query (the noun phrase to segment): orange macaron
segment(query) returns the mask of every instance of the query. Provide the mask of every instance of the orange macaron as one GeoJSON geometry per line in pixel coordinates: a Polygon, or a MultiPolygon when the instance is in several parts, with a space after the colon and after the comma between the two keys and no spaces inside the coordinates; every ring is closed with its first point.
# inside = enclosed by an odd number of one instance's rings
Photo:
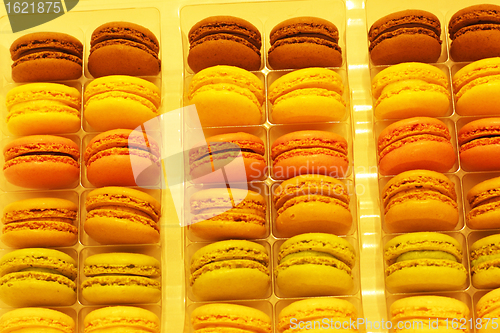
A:
{"type": "Polygon", "coordinates": [[[421,169],[430,170],[440,172],[447,172],[454,166],[457,159],[455,151],[451,141],[450,131],[445,123],[438,119],[429,117],[414,117],[395,122],[386,127],[380,134],[378,138],[379,172],[383,175],[395,175],[408,170],[421,169]]]}
{"type": "Polygon", "coordinates": [[[459,152],[461,166],[466,171],[493,171],[500,170],[500,160],[496,157],[500,152],[500,118],[484,118],[469,122],[460,129],[458,133],[458,142],[460,147],[459,152]]]}
{"type": "Polygon", "coordinates": [[[78,230],[75,224],[77,217],[78,206],[72,201],[60,198],[43,197],[45,198],[31,198],[17,201],[10,204],[4,208],[2,217],[3,227],[1,239],[3,243],[13,248],[42,247],[70,246],[76,243],[78,236],[78,230]]]}
{"type": "Polygon", "coordinates": [[[385,229],[390,232],[443,231],[453,230],[456,226],[459,220],[459,215],[455,185],[449,178],[442,174],[434,171],[426,170],[409,170],[401,173],[389,180],[382,190],[382,199],[384,210],[385,229]]]}
{"type": "Polygon", "coordinates": [[[76,186],[79,178],[80,170],[79,161],[79,145],[69,138],[49,135],[33,135],[18,138],[5,145],[3,150],[5,161],[3,168],[3,174],[7,181],[14,185],[26,188],[47,189],[67,188],[76,186]]]}
{"type": "Polygon", "coordinates": [[[193,194],[190,199],[190,205],[192,216],[191,222],[188,228],[190,237],[194,237],[206,240],[243,239],[252,239],[263,238],[267,235],[266,209],[267,205],[266,200],[262,195],[254,191],[249,190],[223,187],[224,188],[214,188],[202,190],[193,194]]]}
{"type": "Polygon", "coordinates": [[[208,183],[225,182],[224,176],[229,180],[233,182],[243,182],[255,180],[261,180],[266,177],[267,165],[265,158],[265,146],[263,140],[255,135],[243,132],[236,132],[216,135],[205,139],[207,141],[197,144],[189,151],[190,176],[195,183],[208,183]],[[223,175],[221,169],[226,174],[223,175]]]}
{"type": "Polygon", "coordinates": [[[304,233],[315,232],[320,232],[343,235],[349,232],[351,228],[353,218],[349,208],[350,198],[346,185],[341,181],[332,177],[322,175],[309,174],[305,175],[300,175],[285,181],[280,184],[274,190],[273,200],[276,211],[275,228],[275,234],[279,237],[289,237],[304,233]]]}
{"type": "Polygon", "coordinates": [[[348,155],[348,146],[347,141],[343,136],[329,131],[311,130],[305,130],[288,133],[276,139],[273,143],[271,149],[271,155],[273,162],[273,177],[279,180],[283,180],[304,174],[320,174],[338,178],[342,178],[348,175],[350,163],[348,155]]]}
{"type": "Polygon", "coordinates": [[[87,145],[84,155],[84,159],[87,170],[87,178],[90,183],[96,187],[109,186],[141,186],[154,185],[158,183],[161,169],[159,160],[160,152],[158,143],[149,136],[142,132],[138,131],[123,129],[117,129],[101,133],[94,137],[87,145]]]}
{"type": "Polygon", "coordinates": [[[466,198],[469,204],[470,210],[466,216],[467,226],[472,229],[496,229],[500,228],[500,177],[494,177],[481,182],[472,187],[468,192],[466,198]]]}

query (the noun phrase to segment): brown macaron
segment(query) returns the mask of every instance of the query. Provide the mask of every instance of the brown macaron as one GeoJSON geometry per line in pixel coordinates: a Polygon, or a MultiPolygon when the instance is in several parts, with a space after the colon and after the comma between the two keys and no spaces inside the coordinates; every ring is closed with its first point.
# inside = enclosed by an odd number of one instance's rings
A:
{"type": "Polygon", "coordinates": [[[417,62],[432,63],[437,61],[441,54],[441,24],[437,16],[429,12],[421,10],[413,10],[409,9],[393,13],[383,17],[373,23],[368,33],[368,38],[370,43],[369,50],[372,62],[376,65],[391,65],[406,62],[417,62]]]}
{"type": "Polygon", "coordinates": [[[88,69],[91,75],[95,77],[100,77],[110,75],[152,76],[159,74],[161,67],[161,63],[158,57],[159,49],[159,43],[155,35],[148,29],[140,25],[128,22],[110,22],[97,27],[93,32],[91,38],[91,47],[88,62],[88,69]]]}
{"type": "Polygon", "coordinates": [[[450,19],[448,29],[449,35],[451,40],[450,53],[451,58],[455,61],[475,61],[480,59],[500,56],[500,6],[491,4],[480,4],[464,8],[456,12],[450,19]]]}
{"type": "Polygon", "coordinates": [[[258,29],[251,23],[243,19],[231,16],[211,16],[200,21],[193,26],[188,33],[190,48],[187,60],[190,68],[196,73],[206,68],[218,65],[226,65],[239,67],[251,71],[259,70],[261,66],[261,35],[258,29]]]}
{"type": "Polygon", "coordinates": [[[10,47],[10,51],[11,57],[14,62],[12,65],[12,79],[16,82],[34,82],[53,81],[77,79],[81,77],[82,71],[83,45],[78,39],[68,34],[53,32],[37,32],[24,35],[15,40],[10,47]]]}
{"type": "Polygon", "coordinates": [[[316,17],[296,17],[284,21],[275,26],[270,33],[270,40],[271,46],[268,52],[268,59],[270,67],[274,69],[296,69],[310,67],[338,67],[342,65],[342,53],[341,48],[338,44],[339,38],[338,28],[330,21],[316,17]]]}

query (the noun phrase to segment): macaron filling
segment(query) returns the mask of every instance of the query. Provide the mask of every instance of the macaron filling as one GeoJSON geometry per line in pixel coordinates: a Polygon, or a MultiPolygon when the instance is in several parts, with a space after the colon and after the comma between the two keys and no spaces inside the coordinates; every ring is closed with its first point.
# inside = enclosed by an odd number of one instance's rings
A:
{"type": "Polygon", "coordinates": [[[423,250],[425,251],[412,251],[404,253],[397,257],[396,262],[399,262],[409,260],[430,259],[449,260],[457,262],[457,258],[453,255],[449,253],[442,251],[423,250]]]}

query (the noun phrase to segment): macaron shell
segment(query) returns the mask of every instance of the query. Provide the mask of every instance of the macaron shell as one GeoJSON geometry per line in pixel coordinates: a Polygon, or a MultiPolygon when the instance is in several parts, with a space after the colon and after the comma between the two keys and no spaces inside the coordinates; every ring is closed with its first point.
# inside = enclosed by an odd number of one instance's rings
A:
{"type": "Polygon", "coordinates": [[[280,97],[276,100],[272,108],[272,121],[276,123],[299,123],[316,122],[337,121],[344,120],[346,113],[346,105],[342,98],[338,93],[319,88],[303,88],[305,89],[296,90],[280,97]]]}
{"type": "Polygon", "coordinates": [[[449,202],[439,200],[439,196],[426,196],[425,192],[420,199],[416,193],[412,199],[409,195],[407,200],[392,206],[386,213],[384,218],[385,226],[389,232],[393,233],[425,231],[453,230],[458,223],[459,219],[458,209],[456,205],[452,206],[449,202]]]}
{"type": "Polygon", "coordinates": [[[451,142],[445,140],[435,141],[431,138],[427,139],[423,134],[420,138],[416,138],[414,142],[409,142],[390,152],[379,160],[379,170],[382,175],[395,175],[405,171],[416,169],[422,169],[431,170],[439,172],[447,172],[452,168],[456,161],[456,155],[451,142]]]}
{"type": "MultiPolygon", "coordinates": [[[[467,279],[467,274],[464,268],[462,271],[454,267],[446,267],[446,264],[441,265],[436,261],[436,266],[405,267],[393,273],[386,277],[386,286],[393,293],[404,292],[440,291],[451,290],[458,290],[464,287],[467,279]]],[[[446,260],[439,260],[442,262],[446,262],[446,260]]]]}
{"type": "Polygon", "coordinates": [[[432,63],[437,62],[441,54],[441,45],[437,39],[431,36],[423,34],[418,34],[417,29],[412,32],[408,28],[409,32],[400,34],[394,37],[385,39],[373,48],[370,54],[371,59],[374,65],[389,65],[407,62],[417,62],[432,63]]]}
{"type": "Polygon", "coordinates": [[[230,37],[220,38],[214,37],[216,38],[208,39],[190,49],[187,60],[192,71],[196,73],[206,68],[218,65],[227,65],[234,66],[251,71],[256,71],[260,69],[261,63],[260,53],[256,52],[255,49],[244,43],[244,39],[235,37],[231,38],[230,37]]]}
{"type": "Polygon", "coordinates": [[[436,117],[440,117],[444,116],[448,113],[450,104],[450,99],[448,91],[444,88],[440,86],[419,82],[414,82],[405,81],[401,83],[393,83],[391,87],[388,86],[377,101],[375,108],[375,117],[383,119],[393,119],[413,117],[417,116],[436,117]]]}
{"type": "Polygon", "coordinates": [[[75,110],[65,106],[63,106],[56,102],[53,102],[54,105],[46,105],[40,110],[39,108],[28,106],[21,106],[22,110],[17,112],[18,107],[15,107],[17,113],[13,114],[14,108],[12,109],[7,125],[10,132],[16,135],[25,136],[25,135],[46,134],[75,133],[80,129],[81,122],[79,114],[75,110]]]}
{"type": "MultiPolygon", "coordinates": [[[[456,102],[456,111],[459,115],[464,116],[487,115],[500,115],[500,75],[493,75],[491,76],[478,79],[472,84],[467,85],[460,90],[460,95],[456,102]]],[[[500,30],[499,32],[499,44],[500,42],[500,30]]]]}
{"type": "Polygon", "coordinates": [[[268,275],[257,269],[240,267],[242,268],[219,269],[205,272],[196,279],[192,285],[192,292],[196,298],[202,301],[229,300],[263,298],[269,293],[270,279],[268,275]]]}
{"type": "Polygon", "coordinates": [[[111,275],[109,276],[103,275],[85,280],[82,286],[81,294],[86,301],[93,304],[108,304],[157,303],[161,298],[161,291],[159,287],[152,284],[139,284],[143,281],[152,279],[144,277],[111,275]],[[89,286],[84,283],[92,279],[98,282],[89,286]]]}
{"type": "Polygon", "coordinates": [[[46,157],[42,156],[27,156],[20,159],[21,163],[11,166],[4,170],[4,177],[12,184],[26,188],[48,189],[71,188],[76,186],[79,178],[80,172],[79,166],[77,162],[69,157],[61,156],[46,157]]]}
{"type": "Polygon", "coordinates": [[[346,294],[352,292],[354,286],[353,279],[346,271],[331,266],[327,266],[311,264],[302,264],[288,267],[279,271],[276,278],[276,282],[280,292],[289,297],[314,296],[332,296],[346,294]]]}
{"type": "Polygon", "coordinates": [[[109,75],[151,76],[156,75],[160,72],[161,63],[156,54],[142,45],[131,41],[121,40],[111,40],[107,42],[103,42],[103,45],[96,49],[91,51],[88,61],[88,69],[91,75],[96,78],[109,75]]]}
{"type": "Polygon", "coordinates": [[[248,125],[257,125],[262,123],[262,111],[259,105],[252,101],[253,94],[248,90],[234,85],[220,84],[206,86],[199,89],[189,101],[196,106],[200,122],[202,126],[225,126],[248,125]]]}
{"type": "Polygon", "coordinates": [[[304,40],[300,42],[296,42],[285,40],[278,46],[273,49],[268,55],[268,59],[270,67],[276,70],[279,69],[297,69],[311,67],[341,67],[343,60],[341,50],[322,44],[322,39],[318,38],[310,38],[304,37],[304,40]]]}
{"type": "Polygon", "coordinates": [[[130,129],[135,129],[154,117],[160,115],[156,112],[156,109],[152,109],[146,105],[146,103],[142,97],[123,92],[115,91],[113,92],[103,93],[89,99],[85,106],[84,114],[85,118],[89,124],[96,131],[106,131],[119,128],[130,129]]]}
{"type": "Polygon", "coordinates": [[[78,232],[76,227],[65,222],[57,222],[51,221],[36,223],[38,222],[29,222],[22,223],[15,223],[17,226],[10,230],[11,224],[4,226],[3,232],[1,238],[2,242],[8,246],[15,248],[38,247],[49,247],[70,246],[76,243],[78,236],[78,232]]]}
{"type": "Polygon", "coordinates": [[[96,187],[109,186],[142,186],[153,185],[157,183],[160,176],[160,172],[159,168],[147,155],[137,154],[133,151],[128,154],[123,154],[116,150],[116,154],[101,157],[87,166],[87,177],[89,182],[96,187]],[[133,174],[137,170],[143,170],[140,175],[133,174]]]}
{"type": "Polygon", "coordinates": [[[482,26],[485,30],[478,29],[474,27],[466,28],[464,32],[455,38],[452,42],[450,48],[450,55],[453,60],[457,62],[464,61],[475,61],[480,59],[500,56],[500,30],[497,25],[491,24],[492,25],[484,24],[482,26]]]}
{"type": "Polygon", "coordinates": [[[82,75],[82,65],[75,56],[66,56],[62,53],[58,52],[41,52],[40,54],[26,56],[26,61],[21,62],[12,68],[12,79],[16,82],[44,82],[79,79],[82,75]]]}
{"type": "Polygon", "coordinates": [[[67,278],[62,276],[48,273],[41,273],[32,275],[27,277],[22,273],[12,273],[5,275],[0,279],[3,283],[0,286],[0,298],[7,304],[14,307],[33,306],[66,306],[73,305],[76,301],[76,297],[75,284],[67,278]],[[11,281],[5,282],[7,280],[11,281]]]}
{"type": "Polygon", "coordinates": [[[491,156],[497,156],[500,152],[500,144],[493,143],[488,145],[490,138],[483,141],[477,139],[477,145],[470,148],[466,150],[461,150],[459,155],[462,168],[467,171],[495,171],[500,170],[500,162],[496,159],[491,158],[491,156]]]}
{"type": "Polygon", "coordinates": [[[283,237],[290,237],[304,233],[312,232],[327,233],[338,235],[343,235],[349,232],[352,225],[352,215],[347,207],[334,199],[330,200],[321,198],[321,196],[310,196],[309,199],[306,197],[298,197],[296,202],[276,217],[276,231],[283,237]],[[304,201],[300,201],[300,198],[304,198],[304,201]]]}
{"type": "MultiPolygon", "coordinates": [[[[84,223],[84,231],[93,239],[101,244],[147,244],[158,243],[160,239],[160,232],[150,225],[144,224],[142,222],[134,221],[133,216],[128,219],[118,216],[114,217],[104,215],[100,217],[96,216],[91,218],[87,218],[84,223]]],[[[109,215],[113,215],[112,211],[109,215]]]]}

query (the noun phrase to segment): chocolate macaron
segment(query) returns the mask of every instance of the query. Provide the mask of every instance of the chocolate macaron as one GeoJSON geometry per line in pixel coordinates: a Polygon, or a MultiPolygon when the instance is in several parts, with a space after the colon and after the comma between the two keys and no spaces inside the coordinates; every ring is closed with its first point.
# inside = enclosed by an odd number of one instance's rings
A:
{"type": "Polygon", "coordinates": [[[449,34],[451,41],[450,52],[451,58],[455,61],[473,61],[485,58],[496,57],[500,56],[500,6],[491,4],[480,4],[464,8],[456,12],[450,19],[448,29],[449,34]]]}
{"type": "Polygon", "coordinates": [[[258,29],[251,23],[241,18],[230,16],[211,16],[200,21],[193,26],[188,33],[188,38],[190,46],[189,52],[187,60],[190,68],[196,73],[206,68],[218,65],[226,65],[239,67],[251,71],[259,70],[261,66],[261,35],[258,29]]]}
{"type": "Polygon", "coordinates": [[[93,77],[99,77],[113,75],[150,76],[157,75],[160,71],[161,63],[158,57],[159,49],[159,43],[155,35],[148,29],[140,25],[128,22],[110,22],[97,27],[93,32],[91,38],[91,47],[88,62],[88,70],[93,77]]]}
{"type": "Polygon", "coordinates": [[[270,33],[270,40],[271,46],[268,52],[269,65],[274,69],[296,69],[310,67],[338,67],[342,65],[342,53],[341,48],[338,43],[339,39],[339,35],[338,28],[331,21],[316,17],[296,17],[284,21],[275,26],[270,33]]]}
{"type": "Polygon", "coordinates": [[[441,54],[441,25],[438,17],[430,12],[419,10],[404,10],[390,14],[379,19],[372,24],[368,33],[368,38],[370,43],[369,50],[372,62],[376,65],[390,65],[405,62],[417,62],[432,63],[437,61],[441,54]]]}
{"type": "Polygon", "coordinates": [[[83,45],[78,39],[68,34],[53,32],[37,32],[24,35],[15,40],[10,47],[10,51],[11,57],[14,62],[12,65],[12,79],[16,82],[36,82],[78,79],[82,74],[83,45]]]}

